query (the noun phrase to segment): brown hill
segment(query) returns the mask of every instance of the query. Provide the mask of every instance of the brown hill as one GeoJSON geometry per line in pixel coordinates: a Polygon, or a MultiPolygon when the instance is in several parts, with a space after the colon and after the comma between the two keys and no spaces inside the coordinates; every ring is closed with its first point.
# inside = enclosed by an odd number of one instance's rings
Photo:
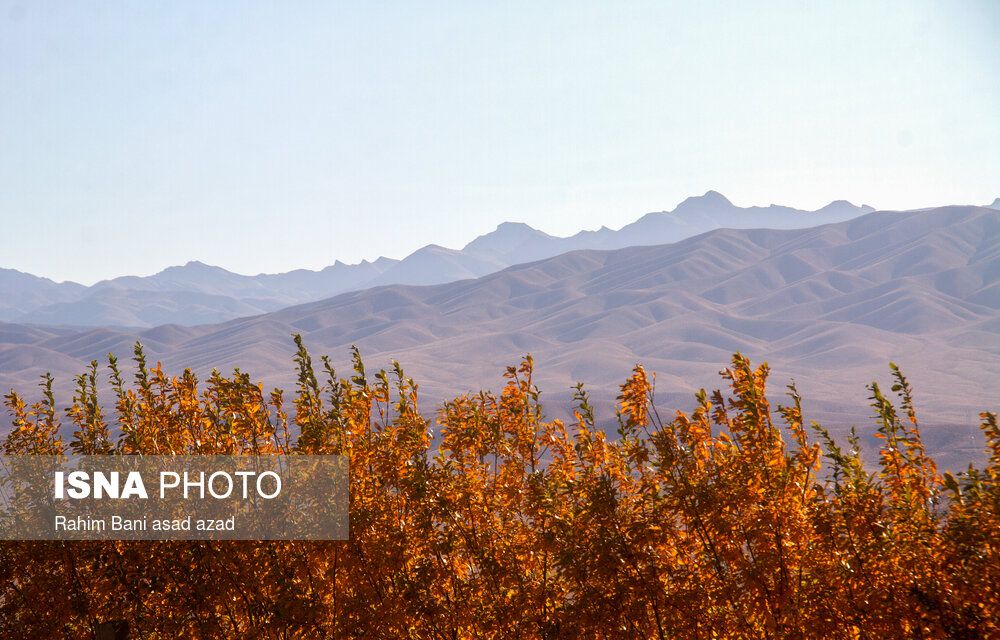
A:
{"type": "Polygon", "coordinates": [[[124,358],[137,338],[173,373],[188,365],[201,373],[236,366],[271,385],[291,386],[291,333],[301,333],[314,355],[327,354],[346,372],[349,346],[356,343],[370,368],[383,367],[396,358],[420,384],[425,408],[448,396],[500,385],[500,372],[529,351],[536,360],[537,380],[552,415],[568,413],[571,385],[582,380],[591,389],[605,425],[614,420],[607,408],[635,362],[657,373],[657,396],[661,410],[689,409],[696,388],[720,384],[715,374],[735,350],[772,365],[772,384],[783,385],[795,377],[806,400],[806,415],[841,433],[854,423],[869,433],[866,382],[888,379],[888,361],[897,362],[913,383],[930,451],[946,466],[962,467],[977,451],[976,413],[1000,407],[1000,311],[997,304],[1000,269],[1000,212],[981,207],[951,207],[917,212],[869,214],[852,221],[799,230],[717,230],[675,244],[604,251],[577,251],[475,279],[432,286],[385,286],[218,325],[158,328],[140,332],[100,330],[77,334],[5,325],[2,334],[11,340],[0,346],[0,385],[30,390],[46,368],[65,382],[91,359],[104,360],[109,350],[124,358]]]}

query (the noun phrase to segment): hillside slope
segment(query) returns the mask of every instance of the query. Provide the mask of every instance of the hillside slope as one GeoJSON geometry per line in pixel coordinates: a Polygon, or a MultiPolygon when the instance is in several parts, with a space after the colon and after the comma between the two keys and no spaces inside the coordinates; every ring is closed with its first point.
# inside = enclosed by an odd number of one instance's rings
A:
{"type": "MultiPolygon", "coordinates": [[[[657,373],[657,395],[663,410],[689,409],[697,386],[718,384],[715,374],[735,350],[771,364],[773,384],[782,385],[795,378],[808,402],[806,415],[842,432],[852,424],[868,429],[866,382],[888,379],[888,361],[897,362],[914,384],[929,446],[948,464],[974,452],[977,412],[1000,406],[1000,218],[998,211],[976,207],[948,207],[926,211],[873,213],[851,221],[802,230],[716,230],[675,244],[604,251],[576,251],[479,278],[432,286],[385,286],[218,325],[160,328],[138,332],[99,330],[82,333],[48,333],[38,328],[4,326],[0,358],[0,385],[30,390],[42,369],[51,369],[65,381],[92,359],[103,360],[109,350],[126,357],[137,339],[174,374],[187,365],[201,372],[237,366],[268,384],[291,385],[291,333],[301,333],[314,354],[327,354],[345,372],[350,345],[357,344],[371,369],[397,358],[419,383],[426,408],[450,395],[499,385],[501,371],[529,351],[536,360],[538,380],[553,414],[568,413],[571,385],[583,380],[604,407],[636,362],[657,373]]],[[[614,416],[598,416],[607,425],[614,416]]]]}
{"type": "Polygon", "coordinates": [[[514,264],[541,259],[578,249],[612,249],[635,245],[652,245],[673,242],[714,228],[800,228],[849,219],[872,209],[868,207],[856,207],[840,200],[812,213],[782,206],[738,208],[720,194],[711,191],[702,196],[687,199],[672,212],[651,213],[617,231],[604,228],[596,232],[584,231],[567,238],[554,237],[520,223],[503,223],[494,231],[477,238],[460,250],[429,244],[399,261],[386,258],[349,265],[339,262],[318,271],[301,269],[279,274],[242,275],[195,261],[145,277],[123,276],[87,287],[74,283],[58,283],[12,270],[0,270],[0,320],[24,323],[102,327],[150,327],[166,323],[189,325],[218,322],[327,298],[340,293],[391,284],[429,285],[491,274],[514,264]]]}

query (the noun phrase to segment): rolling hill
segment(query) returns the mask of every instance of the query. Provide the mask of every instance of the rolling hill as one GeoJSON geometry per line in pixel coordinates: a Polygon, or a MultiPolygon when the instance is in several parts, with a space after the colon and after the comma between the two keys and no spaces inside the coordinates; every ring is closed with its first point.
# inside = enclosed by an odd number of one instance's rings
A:
{"type": "Polygon", "coordinates": [[[92,359],[104,360],[109,350],[127,358],[136,339],[142,341],[151,360],[161,360],[175,374],[188,365],[203,375],[214,367],[225,372],[235,366],[268,384],[292,388],[291,333],[301,333],[314,355],[329,354],[338,369],[346,371],[349,346],[358,345],[369,369],[387,366],[395,358],[421,386],[422,403],[429,410],[448,396],[501,385],[500,372],[530,351],[550,416],[569,416],[572,384],[582,380],[591,390],[603,425],[614,422],[608,407],[636,362],[657,373],[656,394],[661,411],[690,410],[697,387],[721,385],[716,373],[736,351],[771,364],[773,397],[793,377],[806,400],[806,416],[841,434],[853,424],[870,434],[866,382],[888,379],[888,361],[896,362],[913,383],[928,447],[945,468],[961,468],[978,453],[977,412],[1000,406],[1000,211],[983,207],[947,207],[910,212],[875,212],[844,222],[797,230],[718,229],[673,244],[606,250],[581,250],[511,267],[487,276],[431,286],[390,284],[221,324],[186,327],[171,325],[140,331],[103,329],[84,331],[11,324],[0,325],[0,386],[31,392],[40,372],[51,370],[65,385],[92,359]]]}
{"type": "Polygon", "coordinates": [[[385,258],[348,265],[338,261],[319,271],[301,269],[279,274],[242,275],[195,261],[145,277],[123,276],[87,287],[74,283],[57,283],[10,269],[0,270],[0,320],[34,324],[97,327],[149,327],[170,323],[193,325],[219,322],[280,309],[286,306],[319,300],[344,292],[394,284],[438,284],[486,275],[518,263],[542,259],[577,249],[614,249],[634,245],[652,245],[673,242],[714,228],[799,228],[849,219],[873,210],[839,200],[813,213],[780,206],[739,208],[712,190],[703,196],[687,199],[671,212],[651,213],[617,231],[604,228],[564,238],[551,236],[521,223],[502,223],[495,231],[477,238],[459,250],[429,244],[401,260],[385,258]]]}

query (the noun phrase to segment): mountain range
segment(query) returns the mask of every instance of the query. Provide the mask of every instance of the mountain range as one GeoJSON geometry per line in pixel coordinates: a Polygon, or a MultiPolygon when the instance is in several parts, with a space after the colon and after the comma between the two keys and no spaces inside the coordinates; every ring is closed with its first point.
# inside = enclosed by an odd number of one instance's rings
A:
{"type": "Polygon", "coordinates": [[[629,246],[667,244],[716,228],[761,228],[794,229],[850,219],[874,209],[839,200],[813,212],[778,206],[740,208],[718,193],[711,190],[703,196],[689,198],[670,212],[651,213],[618,230],[583,231],[566,238],[552,236],[522,223],[503,223],[494,231],[473,240],[460,251],[430,244],[401,260],[385,258],[348,265],[338,261],[320,271],[296,270],[281,274],[241,275],[199,262],[169,268],[148,277],[126,276],[103,281],[88,287],[72,282],[58,283],[10,269],[0,269],[0,321],[34,324],[91,327],[151,327],[167,324],[194,325],[217,322],[274,311],[288,306],[323,299],[345,292],[392,284],[429,285],[479,277],[522,263],[581,249],[615,249],[629,246]]]}
{"type": "MultiPolygon", "coordinates": [[[[173,324],[142,330],[106,328],[87,330],[16,323],[0,324],[0,387],[32,391],[39,374],[50,370],[65,389],[92,358],[105,363],[108,351],[126,359],[137,340],[174,375],[189,366],[204,377],[213,367],[225,372],[235,366],[269,386],[293,387],[291,333],[300,333],[314,355],[329,354],[338,369],[347,372],[350,345],[358,345],[369,368],[385,367],[395,358],[418,383],[426,410],[461,392],[502,386],[501,372],[530,351],[549,416],[571,416],[571,386],[581,380],[591,389],[601,425],[612,426],[614,395],[637,362],[658,373],[655,396],[662,415],[692,408],[694,390],[723,385],[716,373],[736,351],[771,365],[773,400],[793,378],[804,396],[806,420],[817,420],[841,436],[855,423],[873,447],[867,381],[889,382],[889,361],[897,363],[915,386],[917,409],[928,448],[944,468],[959,469],[981,454],[977,412],[1000,409],[1000,214],[990,207],[956,206],[904,212],[872,212],[840,222],[799,229],[717,229],[668,244],[611,249],[579,249],[510,267],[484,276],[433,285],[386,284],[228,322],[189,327],[173,324]]],[[[538,250],[530,246],[513,258],[504,234],[538,238],[539,248],[551,241],[534,229],[504,226],[463,249],[482,257],[492,251],[498,261],[523,258],[538,250]]],[[[669,226],[658,213],[647,224],[669,226]]]]}

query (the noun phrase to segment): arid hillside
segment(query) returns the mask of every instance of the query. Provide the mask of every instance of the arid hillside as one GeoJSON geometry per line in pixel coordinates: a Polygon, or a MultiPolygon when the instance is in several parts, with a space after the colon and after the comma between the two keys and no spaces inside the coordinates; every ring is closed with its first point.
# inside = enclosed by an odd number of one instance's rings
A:
{"type": "MultiPolygon", "coordinates": [[[[454,393],[499,386],[503,369],[531,352],[546,411],[556,417],[568,411],[575,382],[585,382],[599,406],[607,406],[636,362],[657,373],[655,392],[661,410],[690,409],[692,393],[739,352],[772,366],[772,386],[796,379],[806,399],[805,416],[840,434],[856,423],[864,434],[871,432],[865,382],[887,378],[889,361],[897,363],[914,385],[929,449],[943,467],[961,467],[979,450],[977,413],[1000,402],[1000,212],[987,208],[951,207],[905,213],[877,212],[850,221],[802,230],[716,230],[675,244],[604,251],[575,251],[480,278],[433,286],[384,286],[218,325],[192,327],[164,326],[138,332],[103,329],[85,332],[0,324],[0,385],[31,394],[41,372],[52,371],[63,391],[93,358],[105,363],[109,351],[126,360],[136,340],[173,375],[190,366],[203,377],[214,367],[225,372],[235,366],[270,385],[291,386],[291,333],[300,333],[313,354],[328,354],[336,368],[347,367],[350,345],[357,345],[369,367],[385,367],[395,358],[418,383],[425,411],[454,393]]],[[[612,415],[597,415],[598,424],[610,424],[612,415]]]]}

